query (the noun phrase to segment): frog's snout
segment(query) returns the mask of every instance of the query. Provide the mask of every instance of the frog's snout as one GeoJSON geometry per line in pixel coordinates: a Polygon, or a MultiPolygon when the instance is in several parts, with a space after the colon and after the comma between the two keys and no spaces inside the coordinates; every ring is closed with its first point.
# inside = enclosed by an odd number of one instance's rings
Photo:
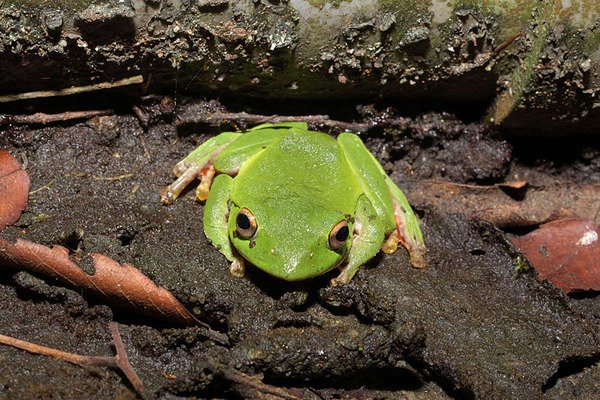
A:
{"type": "Polygon", "coordinates": [[[310,250],[299,254],[293,254],[286,258],[288,259],[283,260],[283,268],[285,272],[289,274],[293,274],[297,270],[305,266],[309,266],[313,264],[313,254],[310,250]]]}

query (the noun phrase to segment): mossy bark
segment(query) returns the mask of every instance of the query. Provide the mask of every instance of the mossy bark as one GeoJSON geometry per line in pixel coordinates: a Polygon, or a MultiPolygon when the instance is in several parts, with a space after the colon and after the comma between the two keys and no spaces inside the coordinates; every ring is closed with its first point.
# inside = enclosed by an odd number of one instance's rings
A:
{"type": "Polygon", "coordinates": [[[0,5],[0,95],[54,89],[144,75],[146,90],[205,96],[209,94],[267,99],[346,99],[350,101],[396,101],[421,104],[421,109],[428,109],[428,102],[490,105],[486,119],[520,132],[541,131],[551,133],[593,131],[600,114],[596,96],[600,79],[600,4],[591,0],[552,1],[530,0],[356,0],[352,1],[184,0],[116,0],[99,4],[78,0],[66,3],[13,0],[0,5]]]}

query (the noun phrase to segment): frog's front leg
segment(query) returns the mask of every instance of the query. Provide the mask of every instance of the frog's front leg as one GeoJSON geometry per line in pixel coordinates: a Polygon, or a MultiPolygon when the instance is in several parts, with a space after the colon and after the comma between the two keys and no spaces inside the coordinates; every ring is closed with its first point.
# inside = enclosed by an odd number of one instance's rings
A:
{"type": "Polygon", "coordinates": [[[359,268],[376,255],[379,251],[384,238],[384,230],[383,221],[378,217],[375,209],[366,195],[360,195],[356,209],[354,228],[354,234],[351,247],[348,255],[347,262],[337,277],[331,280],[332,286],[349,283],[359,268]]]}
{"type": "Polygon", "coordinates": [[[183,190],[196,178],[200,178],[201,182],[196,191],[197,196],[201,201],[206,200],[215,174],[214,159],[219,154],[231,143],[240,137],[243,134],[232,132],[226,132],[210,139],[197,148],[174,167],[173,172],[178,178],[175,182],[163,189],[160,194],[162,203],[167,205],[172,204],[183,190]]]}
{"type": "Polygon", "coordinates": [[[237,254],[231,244],[228,233],[229,202],[233,183],[233,177],[222,173],[215,178],[210,191],[210,195],[205,204],[203,221],[205,234],[211,242],[231,263],[230,268],[230,272],[232,276],[243,277],[245,270],[243,258],[237,254]]]}

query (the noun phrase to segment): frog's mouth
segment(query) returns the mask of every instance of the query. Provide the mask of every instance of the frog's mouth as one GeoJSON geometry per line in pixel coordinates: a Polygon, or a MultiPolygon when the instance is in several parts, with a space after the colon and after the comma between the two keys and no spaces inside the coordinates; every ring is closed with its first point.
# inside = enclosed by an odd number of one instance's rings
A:
{"type": "Polygon", "coordinates": [[[342,264],[347,256],[347,252],[341,253],[336,253],[328,249],[324,252],[317,254],[309,251],[293,253],[289,254],[285,257],[274,248],[268,251],[269,257],[255,257],[258,253],[253,254],[253,249],[246,247],[245,251],[238,250],[248,262],[268,274],[280,279],[288,281],[300,281],[316,277],[324,274],[334,269],[342,264]]]}

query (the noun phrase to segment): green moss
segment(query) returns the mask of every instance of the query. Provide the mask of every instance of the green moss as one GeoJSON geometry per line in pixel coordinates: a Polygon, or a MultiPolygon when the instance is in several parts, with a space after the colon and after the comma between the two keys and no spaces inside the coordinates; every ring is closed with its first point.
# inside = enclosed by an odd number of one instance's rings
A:
{"type": "Polygon", "coordinates": [[[510,78],[511,92],[499,96],[487,115],[486,120],[497,124],[501,122],[511,113],[515,106],[519,103],[531,81],[535,68],[538,64],[540,56],[546,42],[551,26],[556,22],[556,16],[553,12],[553,5],[548,3],[541,3],[536,7],[534,16],[535,28],[529,33],[531,36],[531,47],[526,56],[522,59],[521,66],[513,70],[510,78]]]}
{"type": "Polygon", "coordinates": [[[34,9],[48,9],[50,8],[62,10],[68,12],[73,12],[80,11],[88,7],[89,5],[102,3],[98,0],[7,0],[3,2],[3,7],[10,5],[34,9]]]}
{"type": "Polygon", "coordinates": [[[523,30],[530,22],[532,18],[532,13],[536,7],[540,2],[536,0],[490,0],[483,3],[479,0],[453,0],[453,8],[456,9],[463,7],[468,7],[477,10],[485,16],[494,16],[497,20],[502,28],[502,32],[498,35],[498,39],[501,41],[523,30]]]}
{"type": "Polygon", "coordinates": [[[515,262],[515,272],[520,273],[522,273],[528,271],[531,267],[529,263],[523,256],[520,255],[516,257],[515,262]]]}

